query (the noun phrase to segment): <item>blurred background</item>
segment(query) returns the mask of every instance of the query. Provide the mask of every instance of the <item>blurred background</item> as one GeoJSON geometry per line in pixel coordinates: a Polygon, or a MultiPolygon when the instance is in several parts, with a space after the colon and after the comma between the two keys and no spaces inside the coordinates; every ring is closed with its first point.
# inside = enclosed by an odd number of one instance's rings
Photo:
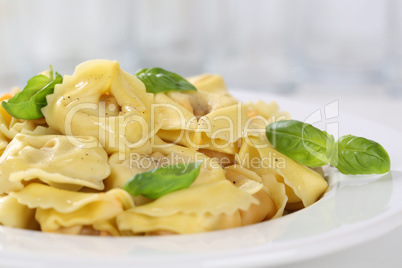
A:
{"type": "Polygon", "coordinates": [[[390,96],[400,96],[402,89],[402,2],[397,0],[237,0],[83,0],[56,1],[46,0],[0,0],[0,86],[2,90],[15,85],[24,86],[27,79],[51,65],[62,74],[71,74],[77,64],[88,59],[101,58],[118,60],[124,69],[133,73],[140,68],[158,66],[187,76],[205,72],[222,74],[230,87],[251,89],[286,94],[299,92],[307,87],[327,92],[335,90],[353,92],[381,92],[390,96]]]}

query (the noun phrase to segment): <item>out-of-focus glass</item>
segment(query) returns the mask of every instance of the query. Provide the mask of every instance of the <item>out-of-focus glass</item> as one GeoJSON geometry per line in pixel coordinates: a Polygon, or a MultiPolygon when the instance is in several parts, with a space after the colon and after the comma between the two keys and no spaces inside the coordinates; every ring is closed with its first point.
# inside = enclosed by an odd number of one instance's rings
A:
{"type": "Polygon", "coordinates": [[[289,53],[289,33],[287,27],[287,19],[290,6],[288,1],[265,1],[261,0],[245,1],[218,0],[210,2],[208,15],[210,19],[207,25],[209,32],[205,69],[214,72],[220,73],[227,78],[229,85],[256,89],[285,92],[289,92],[294,88],[295,82],[294,66],[289,53]]]}
{"type": "Polygon", "coordinates": [[[137,68],[160,67],[179,73],[184,76],[194,75],[202,72],[206,49],[206,29],[205,25],[209,19],[210,15],[206,11],[207,4],[202,0],[172,0],[168,1],[162,0],[142,0],[136,2],[135,7],[132,11],[133,18],[132,22],[134,30],[130,33],[132,37],[132,41],[135,45],[136,53],[138,56],[137,68]]]}
{"type": "Polygon", "coordinates": [[[23,86],[29,77],[48,68],[51,63],[55,70],[63,74],[71,74],[75,66],[82,61],[95,58],[105,58],[118,60],[125,64],[131,64],[125,62],[130,52],[136,50],[131,48],[129,31],[132,25],[128,22],[131,3],[126,0],[113,1],[109,0],[90,0],[82,1],[78,0],[62,1],[40,0],[36,1],[20,0],[3,0],[1,3],[0,18],[3,27],[1,31],[3,47],[6,51],[1,51],[1,57],[6,57],[7,67],[3,65],[1,69],[7,69],[11,67],[18,80],[18,85],[23,86]]]}
{"type": "Polygon", "coordinates": [[[89,59],[100,58],[118,60],[126,71],[133,72],[141,68],[158,66],[188,76],[204,72],[223,74],[228,86],[279,92],[291,92],[304,82],[315,82],[333,85],[375,84],[386,85],[393,94],[401,92],[402,86],[402,2],[398,0],[196,0],[59,0],[0,0],[0,85],[1,89],[14,85],[24,86],[28,78],[52,65],[60,74],[71,74],[77,64],[89,59]]]}
{"type": "Polygon", "coordinates": [[[389,0],[383,0],[303,0],[296,2],[292,11],[293,15],[288,18],[292,21],[293,37],[292,43],[294,56],[298,63],[303,68],[306,81],[311,82],[338,84],[358,84],[381,83],[383,71],[386,66],[390,42],[390,28],[389,0]]]}
{"type": "Polygon", "coordinates": [[[0,91],[8,89],[12,86],[13,81],[17,80],[17,68],[15,63],[13,54],[16,52],[13,49],[13,44],[9,38],[11,29],[10,29],[9,25],[13,18],[11,12],[10,1],[0,0],[0,62],[0,91]]]}
{"type": "Polygon", "coordinates": [[[402,97],[402,2],[398,0],[389,0],[389,5],[390,19],[391,21],[389,30],[390,34],[390,48],[388,56],[388,65],[386,69],[386,84],[388,88],[389,92],[392,96],[402,97]]]}

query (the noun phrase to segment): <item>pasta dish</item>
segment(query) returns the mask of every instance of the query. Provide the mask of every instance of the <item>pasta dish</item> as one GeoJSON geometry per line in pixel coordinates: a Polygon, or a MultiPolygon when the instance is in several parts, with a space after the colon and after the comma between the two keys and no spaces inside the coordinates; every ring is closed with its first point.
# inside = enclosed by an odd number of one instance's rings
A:
{"type": "Polygon", "coordinates": [[[16,89],[3,95],[1,100],[5,103],[0,109],[0,225],[46,232],[82,235],[121,236],[184,234],[218,230],[243,226],[274,219],[311,205],[320,198],[328,186],[319,168],[311,168],[294,161],[273,147],[266,136],[266,126],[273,122],[289,119],[289,114],[280,110],[275,102],[241,103],[229,94],[221,75],[203,74],[182,80],[178,75],[156,69],[144,69],[134,75],[122,70],[118,62],[106,60],[91,60],[78,65],[72,75],[66,75],[57,83],[52,70],[42,73],[39,79],[49,79],[44,88],[52,86],[52,93],[43,94],[44,104],[39,100],[43,91],[37,90],[26,97],[30,89],[35,87],[32,80],[24,90],[16,89]],[[164,88],[158,84],[161,80],[166,85],[175,82],[178,88],[164,88]]]}

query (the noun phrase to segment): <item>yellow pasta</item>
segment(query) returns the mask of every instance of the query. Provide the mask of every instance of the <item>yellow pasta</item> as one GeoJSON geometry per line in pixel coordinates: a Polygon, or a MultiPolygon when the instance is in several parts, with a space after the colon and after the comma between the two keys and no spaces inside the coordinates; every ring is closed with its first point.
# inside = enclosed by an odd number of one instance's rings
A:
{"type": "MultiPolygon", "coordinates": [[[[179,233],[187,233],[203,231],[207,229],[213,230],[210,224],[222,221],[222,217],[234,217],[238,214],[240,210],[247,210],[251,204],[258,204],[258,200],[246,191],[239,189],[227,180],[222,180],[217,182],[205,184],[178,191],[164,196],[148,204],[130,209],[118,216],[117,221],[120,228],[124,230],[130,229],[134,232],[144,232],[151,231],[150,225],[157,230],[166,230],[179,233]],[[184,224],[181,219],[188,219],[185,223],[186,227],[182,230],[175,228],[184,224]],[[127,222],[132,222],[128,227],[127,222]],[[196,228],[195,230],[190,228],[196,228]]],[[[221,226],[217,226],[216,229],[224,229],[226,225],[221,226]]]]}
{"type": "Polygon", "coordinates": [[[0,159],[0,193],[6,193],[17,190],[22,189],[24,181],[39,180],[45,183],[58,188],[74,190],[80,190],[83,186],[99,190],[104,190],[103,180],[109,176],[111,168],[107,165],[108,157],[105,151],[93,137],[74,137],[74,141],[70,141],[69,137],[58,135],[31,135],[17,134],[7,147],[0,159]]]}
{"type": "Polygon", "coordinates": [[[126,148],[142,148],[146,140],[142,139],[150,134],[150,106],[153,101],[153,94],[146,93],[144,84],[135,76],[121,70],[117,61],[95,60],[83,63],[77,67],[73,75],[65,77],[62,84],[55,87],[54,94],[47,96],[48,105],[42,109],[46,120],[49,126],[66,135],[85,136],[96,137],[108,153],[122,151],[126,148]]]}
{"type": "Polygon", "coordinates": [[[201,74],[203,75],[193,76],[186,79],[195,86],[198,90],[203,91],[209,92],[211,93],[226,94],[230,96],[227,90],[226,85],[223,78],[219,75],[209,74],[201,74]]]}
{"type": "Polygon", "coordinates": [[[299,164],[276,150],[271,146],[263,146],[268,143],[266,137],[261,136],[259,137],[248,137],[247,142],[243,142],[243,146],[239,155],[239,161],[247,166],[251,169],[255,169],[250,161],[254,159],[258,159],[262,160],[259,164],[266,168],[266,170],[271,170],[282,177],[282,182],[293,189],[294,193],[299,197],[305,207],[306,207],[316,202],[328,186],[327,182],[323,179],[321,175],[311,169],[299,164]]]}
{"type": "Polygon", "coordinates": [[[27,186],[19,192],[13,192],[9,194],[20,203],[32,209],[36,209],[35,217],[43,231],[53,232],[57,231],[61,228],[69,228],[75,226],[92,226],[95,230],[104,231],[112,231],[111,225],[104,222],[113,219],[124,210],[134,206],[133,201],[128,193],[120,189],[113,189],[104,193],[82,193],[63,190],[40,184],[32,183],[27,186]]]}
{"type": "MultiPolygon", "coordinates": [[[[153,117],[155,132],[160,129],[167,130],[196,130],[197,126],[197,121],[195,117],[191,108],[189,110],[181,105],[177,102],[172,99],[164,93],[159,93],[155,95],[155,102],[152,106],[153,111],[152,112],[155,116],[153,117]]],[[[187,106],[192,107],[189,103],[187,106]]]]}
{"type": "Polygon", "coordinates": [[[20,203],[14,198],[10,195],[6,196],[0,197],[0,224],[7,226],[19,228],[30,229],[37,229],[37,224],[34,220],[35,210],[29,208],[25,205],[20,203]]]}
{"type": "Polygon", "coordinates": [[[179,234],[185,234],[218,230],[242,226],[241,218],[239,211],[231,215],[221,214],[219,215],[203,214],[204,215],[179,213],[163,217],[154,217],[143,214],[131,213],[128,211],[118,217],[119,228],[124,231],[132,233],[143,234],[163,233],[172,234],[176,233],[179,234]]]}
{"type": "MultiPolygon", "coordinates": [[[[188,234],[239,227],[273,219],[315,203],[329,186],[322,175],[284,156],[271,146],[265,136],[265,129],[268,123],[289,118],[288,113],[280,110],[276,102],[241,103],[230,94],[221,75],[207,74],[190,77],[171,88],[174,80],[160,74],[170,88],[157,85],[150,89],[149,85],[157,82],[159,78],[130,74],[122,70],[118,62],[106,60],[91,60],[78,65],[73,74],[64,76],[63,81],[54,87],[54,92],[46,96],[47,104],[40,110],[44,117],[33,119],[17,119],[1,107],[0,114],[0,225],[66,234],[103,236],[188,234]],[[148,185],[153,183],[158,194],[147,192],[148,185]],[[132,182],[139,185],[134,191],[130,190],[132,182]],[[153,182],[156,176],[161,176],[163,180],[153,182]]],[[[6,101],[12,97],[13,93],[1,97],[6,101]]],[[[46,77],[51,77],[49,72],[45,72],[46,77]]]]}

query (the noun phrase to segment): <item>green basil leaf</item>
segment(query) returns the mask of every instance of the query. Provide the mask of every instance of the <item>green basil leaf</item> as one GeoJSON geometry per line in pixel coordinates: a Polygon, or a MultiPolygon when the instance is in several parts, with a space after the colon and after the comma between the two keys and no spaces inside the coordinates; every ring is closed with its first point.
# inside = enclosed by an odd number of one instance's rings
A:
{"type": "Polygon", "coordinates": [[[312,167],[316,167],[328,164],[334,151],[335,140],[333,136],[307,123],[305,123],[295,120],[286,120],[270,123],[266,128],[266,135],[271,144],[280,152],[294,160],[304,165],[312,167]]]}
{"type": "Polygon", "coordinates": [[[338,145],[337,161],[331,161],[331,165],[335,166],[341,173],[354,175],[361,174],[382,174],[390,171],[390,159],[388,154],[384,148],[379,143],[362,137],[358,137],[351,135],[347,135],[340,138],[337,143],[338,145]]]}
{"type": "Polygon", "coordinates": [[[62,76],[56,72],[55,78],[53,80],[53,71],[51,67],[50,77],[41,74],[33,77],[28,80],[27,84],[22,91],[18,93],[7,101],[3,101],[2,105],[7,112],[12,116],[19,119],[24,119],[28,120],[33,119],[37,119],[43,117],[41,110],[47,103],[46,96],[53,93],[55,85],[62,83],[62,76]]]}
{"type": "Polygon", "coordinates": [[[145,84],[147,93],[154,93],[154,94],[167,91],[174,91],[187,90],[198,91],[194,86],[181,76],[175,73],[165,70],[161,68],[153,67],[155,68],[147,68],[139,70],[135,75],[145,84]]]}
{"type": "Polygon", "coordinates": [[[202,162],[194,162],[190,163],[182,163],[175,165],[170,165],[134,175],[122,188],[132,195],[135,196],[142,195],[154,199],[158,198],[171,192],[189,187],[195,180],[199,174],[202,162]]]}

